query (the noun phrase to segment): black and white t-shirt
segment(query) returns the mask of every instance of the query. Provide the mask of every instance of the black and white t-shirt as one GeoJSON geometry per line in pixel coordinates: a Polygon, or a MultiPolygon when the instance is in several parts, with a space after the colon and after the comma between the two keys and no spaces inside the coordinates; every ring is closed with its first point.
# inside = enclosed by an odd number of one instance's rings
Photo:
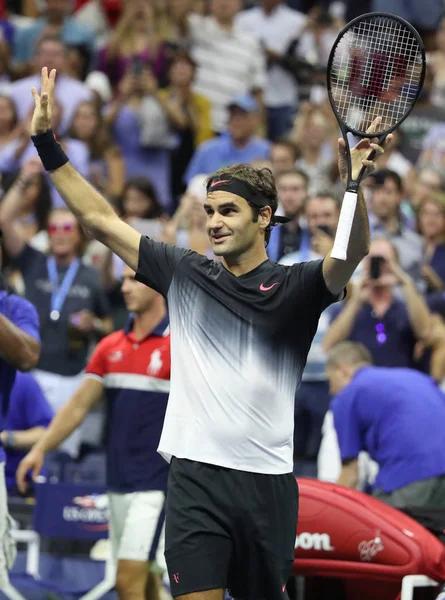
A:
{"type": "Polygon", "coordinates": [[[249,273],[236,277],[222,265],[194,252],[156,242],[143,237],[141,241],[137,279],[161,293],[168,301],[171,332],[171,390],[159,450],[168,461],[173,456],[251,472],[278,474],[290,473],[293,469],[292,448],[295,391],[300,382],[309,349],[322,311],[337,298],[330,293],[324,282],[321,260],[285,266],[267,260],[249,273]]]}

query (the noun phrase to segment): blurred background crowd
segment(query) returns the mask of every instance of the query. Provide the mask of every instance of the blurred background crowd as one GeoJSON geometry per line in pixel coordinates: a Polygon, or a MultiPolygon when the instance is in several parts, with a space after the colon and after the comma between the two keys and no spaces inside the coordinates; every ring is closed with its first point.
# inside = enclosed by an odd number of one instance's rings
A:
{"type": "MultiPolygon", "coordinates": [[[[317,461],[330,395],[325,371],[326,353],[342,340],[364,343],[376,366],[413,368],[430,374],[440,386],[445,384],[445,27],[443,0],[287,0],[4,0],[0,2],[0,165],[1,179],[0,226],[3,232],[3,267],[8,286],[34,303],[40,318],[42,349],[39,365],[33,376],[43,393],[41,414],[22,415],[21,428],[39,426],[75,392],[92,349],[99,339],[126,323],[128,315],[120,288],[123,263],[98,242],[88,239],[45,174],[29,137],[33,85],[38,88],[41,67],[58,69],[53,128],[75,167],[104,194],[119,215],[144,234],[212,256],[205,229],[204,178],[220,167],[242,162],[271,169],[275,173],[280,212],[293,220],[273,230],[268,248],[269,258],[287,265],[325,256],[331,250],[343,191],[336,164],[338,128],[327,98],[325,75],[330,49],[343,24],[355,16],[373,10],[384,10],[404,17],[420,30],[427,50],[427,75],[420,101],[395,135],[392,145],[378,161],[378,170],[364,182],[373,238],[370,254],[355,274],[346,300],[323,312],[296,400],[295,474],[317,476],[317,461]],[[47,267],[51,258],[68,267],[76,257],[83,261],[57,324],[49,320],[50,271],[47,267]]],[[[105,411],[99,406],[62,449],[78,463],[90,454],[99,454],[104,443],[105,411]]],[[[336,481],[339,466],[323,461],[323,478],[336,481]]]]}

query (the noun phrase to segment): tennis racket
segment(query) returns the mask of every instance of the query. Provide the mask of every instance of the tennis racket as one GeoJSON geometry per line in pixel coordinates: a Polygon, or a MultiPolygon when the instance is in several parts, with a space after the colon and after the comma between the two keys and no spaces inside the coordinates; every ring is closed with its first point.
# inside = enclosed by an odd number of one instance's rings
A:
{"type": "MultiPolygon", "coordinates": [[[[425,73],[425,54],[422,40],[415,28],[404,19],[388,13],[369,13],[353,19],[339,34],[331,50],[327,68],[327,90],[330,103],[338,122],[346,147],[348,179],[331,257],[346,261],[348,245],[358,197],[358,189],[367,167],[363,165],[358,175],[353,179],[351,153],[347,133],[362,138],[377,138],[377,144],[381,145],[389,134],[404,121],[416,103],[423,85],[425,73]],[[370,126],[378,116],[381,120],[374,129],[370,126]]],[[[376,153],[372,151],[367,160],[372,160],[376,153]]]]}

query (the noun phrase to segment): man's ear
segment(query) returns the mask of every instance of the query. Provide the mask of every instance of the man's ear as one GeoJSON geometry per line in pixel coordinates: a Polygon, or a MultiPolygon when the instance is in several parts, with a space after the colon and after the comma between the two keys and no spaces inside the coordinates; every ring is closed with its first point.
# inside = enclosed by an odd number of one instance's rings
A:
{"type": "Polygon", "coordinates": [[[269,225],[271,221],[272,217],[272,210],[270,206],[265,206],[260,209],[259,218],[261,229],[266,229],[269,225]]]}

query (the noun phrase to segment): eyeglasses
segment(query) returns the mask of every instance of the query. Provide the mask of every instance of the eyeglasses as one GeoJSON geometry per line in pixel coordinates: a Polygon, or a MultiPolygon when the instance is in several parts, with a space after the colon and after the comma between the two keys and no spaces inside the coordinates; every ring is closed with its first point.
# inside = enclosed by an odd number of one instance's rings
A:
{"type": "Polygon", "coordinates": [[[74,231],[75,227],[76,226],[72,223],[65,223],[60,225],[52,224],[48,225],[48,230],[49,234],[53,234],[57,232],[58,231],[70,232],[74,231]]]}
{"type": "Polygon", "coordinates": [[[380,322],[375,325],[376,335],[376,340],[378,344],[380,346],[385,344],[387,340],[387,334],[385,328],[385,324],[381,322],[380,322]]]}

